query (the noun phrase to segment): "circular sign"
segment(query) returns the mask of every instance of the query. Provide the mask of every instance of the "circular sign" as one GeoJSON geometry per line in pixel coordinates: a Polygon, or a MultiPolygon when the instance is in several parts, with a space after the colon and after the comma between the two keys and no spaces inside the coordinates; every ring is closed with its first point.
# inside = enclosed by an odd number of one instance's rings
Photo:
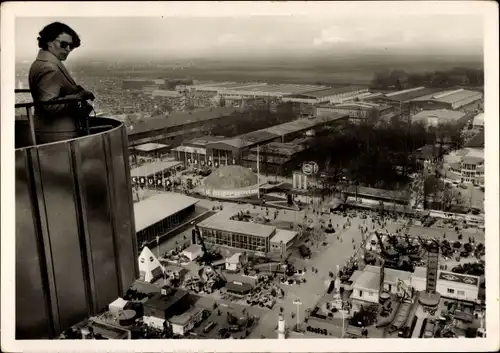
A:
{"type": "Polygon", "coordinates": [[[137,181],[137,177],[132,177],[132,184],[135,184],[133,185],[137,184],[138,180],[137,181]]]}
{"type": "Polygon", "coordinates": [[[142,176],[139,180],[139,182],[142,186],[143,185],[146,183],[146,179],[143,177],[142,176]]]}
{"type": "Polygon", "coordinates": [[[315,174],[318,173],[319,169],[319,165],[315,162],[310,162],[312,166],[313,170],[314,175],[315,174]]]}
{"type": "Polygon", "coordinates": [[[150,185],[154,185],[154,178],[148,178],[148,184],[150,185]]]}
{"type": "Polygon", "coordinates": [[[313,167],[308,163],[304,163],[302,166],[302,172],[306,175],[311,175],[313,172],[313,167]]]}
{"type": "Polygon", "coordinates": [[[160,179],[158,179],[156,183],[157,183],[158,186],[162,186],[163,185],[163,181],[160,179]]]}

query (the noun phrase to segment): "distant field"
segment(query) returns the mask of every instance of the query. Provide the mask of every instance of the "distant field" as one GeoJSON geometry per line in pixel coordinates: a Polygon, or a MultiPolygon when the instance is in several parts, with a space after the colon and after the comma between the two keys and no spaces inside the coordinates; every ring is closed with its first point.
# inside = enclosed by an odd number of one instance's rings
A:
{"type": "Polygon", "coordinates": [[[199,80],[239,81],[263,81],[271,83],[275,82],[306,83],[326,83],[334,85],[337,84],[369,84],[373,76],[373,72],[334,72],[326,73],[309,70],[213,70],[187,69],[185,70],[170,70],[166,71],[148,70],[133,70],[121,71],[120,74],[133,77],[141,76],[148,77],[153,77],[170,76],[174,77],[185,76],[192,77],[199,80]]]}
{"type": "MultiPolygon", "coordinates": [[[[462,66],[474,68],[481,64],[451,58],[402,56],[389,55],[355,56],[344,56],[328,57],[320,60],[312,58],[308,60],[303,58],[297,59],[292,58],[281,61],[251,60],[200,60],[172,63],[159,61],[153,62],[129,62],[120,64],[109,62],[94,62],[90,61],[68,62],[68,69],[78,71],[79,75],[100,76],[113,76],[120,79],[131,78],[173,78],[188,77],[199,80],[234,81],[264,81],[270,83],[308,83],[313,84],[320,83],[333,86],[351,84],[366,85],[370,83],[375,72],[396,69],[412,72],[422,72],[440,70],[448,70],[454,67],[462,66]]],[[[27,72],[30,63],[17,63],[16,72],[27,72]]]]}

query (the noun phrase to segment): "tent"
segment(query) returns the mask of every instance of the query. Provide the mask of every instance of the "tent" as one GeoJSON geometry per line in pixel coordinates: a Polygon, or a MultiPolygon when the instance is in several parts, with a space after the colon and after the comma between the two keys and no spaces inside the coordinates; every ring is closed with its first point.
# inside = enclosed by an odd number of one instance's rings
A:
{"type": "Polygon", "coordinates": [[[192,245],[185,249],[182,253],[182,255],[186,256],[190,261],[192,261],[201,256],[202,256],[203,252],[203,250],[201,246],[197,244],[192,244],[192,245]]]}
{"type": "Polygon", "coordinates": [[[139,257],[139,264],[140,280],[151,283],[155,281],[155,280],[163,275],[163,269],[161,264],[157,258],[156,258],[148,247],[144,247],[139,257]]]}

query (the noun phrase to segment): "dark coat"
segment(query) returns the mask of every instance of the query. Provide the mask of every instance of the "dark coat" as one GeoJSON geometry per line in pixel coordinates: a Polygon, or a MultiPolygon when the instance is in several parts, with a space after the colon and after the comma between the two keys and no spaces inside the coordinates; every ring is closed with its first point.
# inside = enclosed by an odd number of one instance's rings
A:
{"type": "MultiPolygon", "coordinates": [[[[64,98],[66,96],[78,93],[82,88],[77,85],[61,61],[56,58],[52,53],[44,50],[40,50],[36,59],[31,66],[29,74],[29,84],[32,96],[34,102],[47,101],[64,98]]],[[[69,104],[61,104],[42,107],[35,107],[35,128],[37,143],[45,143],[73,138],[78,136],[78,130],[77,117],[78,107],[76,102],[69,104]]]]}

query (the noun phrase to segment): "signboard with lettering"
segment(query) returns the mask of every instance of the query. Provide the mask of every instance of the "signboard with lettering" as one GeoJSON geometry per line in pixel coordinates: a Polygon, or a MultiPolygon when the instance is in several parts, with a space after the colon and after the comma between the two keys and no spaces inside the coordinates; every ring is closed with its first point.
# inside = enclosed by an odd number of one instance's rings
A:
{"type": "Polygon", "coordinates": [[[303,162],[302,168],[302,172],[306,175],[311,176],[309,175],[317,174],[319,170],[319,166],[316,162],[312,161],[304,163],[303,162]]]}
{"type": "Polygon", "coordinates": [[[131,182],[132,180],[132,185],[136,186],[135,185],[138,183],[138,178],[136,177],[132,177],[131,182]]]}
{"type": "Polygon", "coordinates": [[[208,196],[225,198],[238,198],[252,196],[258,193],[258,189],[256,188],[250,188],[252,189],[232,190],[212,190],[208,189],[207,188],[206,193],[208,196]]]}
{"type": "Polygon", "coordinates": [[[140,177],[139,179],[139,183],[142,187],[143,186],[146,184],[146,178],[142,177],[140,177]]]}
{"type": "Polygon", "coordinates": [[[470,285],[477,286],[479,283],[479,278],[475,276],[471,276],[465,275],[449,272],[441,272],[439,276],[440,281],[441,280],[445,280],[453,282],[462,283],[470,285]]]}

